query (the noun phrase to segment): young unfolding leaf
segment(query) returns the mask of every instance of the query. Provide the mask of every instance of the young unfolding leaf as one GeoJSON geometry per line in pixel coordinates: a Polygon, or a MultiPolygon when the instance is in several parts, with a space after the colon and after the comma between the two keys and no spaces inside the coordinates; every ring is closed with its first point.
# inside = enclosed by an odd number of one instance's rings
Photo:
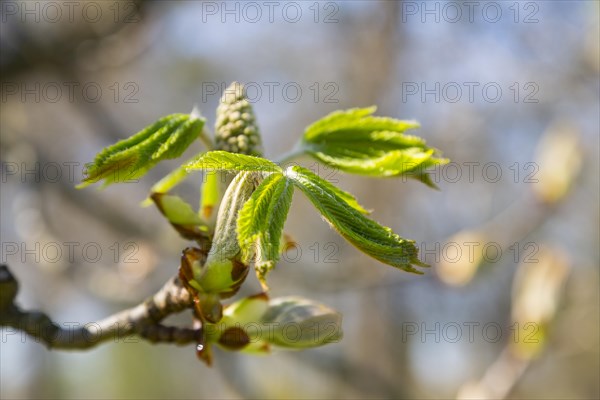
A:
{"type": "Polygon", "coordinates": [[[216,228],[208,258],[200,271],[196,271],[194,278],[205,293],[228,293],[237,290],[247,274],[247,266],[239,261],[240,255],[240,249],[236,232],[238,215],[243,206],[250,198],[262,178],[260,173],[248,172],[240,172],[232,181],[225,193],[218,212],[216,228]]]}
{"type": "Polygon", "coordinates": [[[384,227],[366,217],[352,207],[332,189],[329,184],[312,172],[299,166],[294,166],[287,169],[285,174],[298,188],[302,190],[330,224],[336,230],[346,239],[361,251],[382,262],[407,271],[421,274],[412,265],[423,267],[427,265],[422,263],[417,259],[418,250],[413,241],[403,239],[396,234],[392,232],[390,228],[384,227]]]}
{"type": "Polygon", "coordinates": [[[188,171],[199,170],[215,170],[238,171],[271,172],[282,172],[281,168],[271,161],[264,158],[222,151],[212,151],[201,155],[184,166],[188,171]]]}
{"type": "Polygon", "coordinates": [[[331,113],[307,128],[303,138],[303,147],[306,152],[321,162],[346,172],[379,177],[389,177],[405,175],[418,179],[431,186],[433,186],[424,169],[440,164],[445,164],[447,160],[435,157],[436,150],[428,147],[422,138],[403,134],[406,130],[420,127],[416,121],[405,121],[382,117],[373,117],[376,107],[353,109],[331,113]]]}
{"type": "Polygon", "coordinates": [[[99,153],[88,167],[86,172],[87,176],[77,188],[81,188],[103,179],[105,180],[104,186],[118,182],[123,182],[141,177],[161,160],[179,157],[185,150],[199,135],[204,125],[204,120],[187,114],[173,114],[163,118],[136,134],[128,138],[106,148],[99,153]]]}
{"type": "Polygon", "coordinates": [[[242,261],[247,262],[254,260],[257,274],[261,282],[265,287],[265,276],[272,269],[279,258],[283,228],[291,204],[293,192],[293,184],[280,173],[274,173],[265,178],[245,204],[239,214],[237,225],[238,240],[242,251],[242,261]]]}

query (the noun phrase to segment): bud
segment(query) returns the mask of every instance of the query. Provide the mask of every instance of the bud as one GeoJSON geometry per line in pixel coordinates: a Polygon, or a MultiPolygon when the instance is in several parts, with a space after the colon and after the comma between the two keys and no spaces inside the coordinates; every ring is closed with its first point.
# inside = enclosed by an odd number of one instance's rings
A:
{"type": "Polygon", "coordinates": [[[241,350],[245,353],[258,354],[268,353],[270,349],[269,343],[265,340],[267,336],[268,331],[261,323],[261,318],[269,308],[268,297],[265,293],[260,293],[240,300],[232,304],[225,309],[222,328],[225,327],[222,332],[218,340],[219,345],[231,350],[241,350]]]}
{"type": "Polygon", "coordinates": [[[439,264],[436,269],[436,272],[441,281],[450,286],[463,286],[469,283],[473,278],[484,261],[483,253],[480,246],[488,241],[483,232],[476,230],[464,230],[452,235],[443,247],[447,249],[455,248],[458,253],[454,259],[454,254],[444,254],[439,264]]]}
{"type": "Polygon", "coordinates": [[[268,329],[261,324],[261,319],[268,309],[269,305],[268,301],[268,297],[264,292],[260,294],[241,299],[226,307],[223,312],[223,318],[216,324],[209,323],[205,324],[204,330],[207,343],[215,343],[228,350],[240,350],[246,353],[263,354],[270,350],[269,344],[264,339],[267,337],[268,329]]]}
{"type": "Polygon", "coordinates": [[[218,294],[208,293],[198,293],[199,306],[199,310],[201,314],[203,321],[207,321],[211,323],[215,323],[221,320],[223,313],[223,307],[220,301],[220,297],[218,294]]]}
{"type": "Polygon", "coordinates": [[[238,301],[225,308],[222,319],[216,324],[206,324],[204,330],[207,344],[215,343],[228,350],[239,350],[245,353],[262,354],[269,352],[271,345],[291,349],[299,349],[316,347],[338,341],[342,338],[341,323],[341,314],[325,306],[300,297],[286,297],[269,300],[265,292],[238,301]]]}
{"type": "Polygon", "coordinates": [[[300,297],[284,297],[275,299],[269,302],[269,307],[262,319],[263,324],[272,328],[264,339],[271,344],[282,347],[294,349],[311,348],[338,341],[342,338],[341,321],[341,314],[330,308],[300,297]]]}
{"type": "Polygon", "coordinates": [[[569,192],[573,184],[581,169],[583,156],[580,147],[577,129],[565,121],[561,121],[548,129],[541,139],[537,149],[536,161],[539,168],[539,173],[532,178],[539,181],[533,185],[534,192],[540,200],[548,204],[552,204],[556,203],[565,197],[569,192]]]}
{"type": "Polygon", "coordinates": [[[215,139],[216,143],[215,150],[222,150],[230,152],[258,156],[262,155],[260,134],[252,107],[246,97],[243,85],[237,82],[233,82],[224,92],[217,110],[217,117],[215,127],[215,139]]]}
{"type": "Polygon", "coordinates": [[[269,307],[269,299],[266,293],[260,293],[260,294],[248,297],[240,300],[228,306],[224,312],[224,317],[232,321],[242,324],[246,324],[251,322],[260,321],[267,311],[269,307]]]}
{"type": "Polygon", "coordinates": [[[512,304],[512,319],[518,330],[515,334],[516,340],[510,343],[510,349],[513,354],[521,358],[528,359],[537,355],[543,347],[548,325],[555,315],[563,287],[567,278],[570,267],[567,256],[557,249],[541,246],[537,255],[538,263],[521,263],[513,283],[512,304]]]}

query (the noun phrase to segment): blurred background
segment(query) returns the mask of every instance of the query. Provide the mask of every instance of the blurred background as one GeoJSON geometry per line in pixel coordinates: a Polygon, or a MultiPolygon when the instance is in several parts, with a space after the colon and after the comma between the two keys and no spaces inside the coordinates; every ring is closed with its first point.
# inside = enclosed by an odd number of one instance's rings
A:
{"type": "MultiPolygon", "coordinates": [[[[48,351],[39,343],[12,330],[2,329],[0,366],[1,398],[432,398],[599,398],[599,292],[599,9],[596,1],[467,2],[356,1],[326,2],[6,1],[1,5],[1,255],[22,284],[18,300],[23,307],[43,310],[65,326],[88,323],[135,304],[154,292],[176,271],[181,250],[190,244],[178,236],[154,208],[138,207],[154,182],[179,163],[163,162],[138,182],[76,191],[86,163],[102,148],[134,133],[165,114],[191,111],[195,104],[212,125],[221,91],[233,80],[245,83],[261,129],[267,158],[289,151],[308,124],[334,110],[376,104],[380,115],[421,121],[418,133],[453,162],[433,171],[439,192],[411,179],[377,180],[342,174],[305,159],[299,161],[357,196],[377,220],[419,243],[421,259],[433,266],[423,277],[392,269],[357,252],[325,224],[303,195],[296,194],[286,229],[298,243],[269,277],[273,296],[296,294],[312,298],[343,312],[344,340],[318,349],[257,357],[218,351],[212,369],[197,361],[193,346],[152,345],[135,339],[106,344],[85,352],[48,351]]],[[[201,176],[189,178],[176,191],[195,204],[201,176]]],[[[202,148],[198,142],[184,156],[190,156],[202,148]]],[[[253,276],[248,292],[260,290],[253,276]]],[[[173,322],[190,323],[185,314],[173,322]]]]}

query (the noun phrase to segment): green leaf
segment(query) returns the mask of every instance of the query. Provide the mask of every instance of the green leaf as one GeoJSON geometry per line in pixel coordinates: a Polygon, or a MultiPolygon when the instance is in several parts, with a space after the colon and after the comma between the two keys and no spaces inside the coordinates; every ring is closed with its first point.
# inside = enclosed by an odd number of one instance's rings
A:
{"type": "Polygon", "coordinates": [[[433,149],[427,150],[423,150],[419,148],[411,148],[404,150],[394,150],[382,152],[378,150],[369,149],[365,147],[361,149],[355,149],[350,146],[344,148],[331,145],[318,146],[318,151],[310,150],[309,153],[318,160],[330,166],[346,172],[357,174],[380,177],[392,177],[417,171],[423,170],[424,164],[428,166],[439,164],[443,162],[438,159],[431,159],[435,152],[433,149]]]}
{"type": "MultiPolygon", "coordinates": [[[[378,109],[375,105],[367,108],[356,108],[345,110],[341,110],[333,112],[312,124],[305,131],[304,140],[311,142],[319,141],[321,139],[331,139],[337,136],[346,136],[347,133],[369,133],[375,131],[383,131],[402,132],[408,129],[412,129],[420,127],[419,123],[415,121],[408,121],[400,120],[384,117],[375,117],[371,115],[378,109]]],[[[420,141],[419,137],[413,140],[420,141]]]]}
{"type": "MultiPolygon", "coordinates": [[[[324,179],[321,179],[321,184],[341,198],[351,207],[363,214],[368,214],[371,212],[365,209],[362,205],[359,204],[355,197],[351,194],[343,190],[332,184],[328,181],[324,179]]],[[[308,170],[313,174],[312,171],[308,170]]]]}
{"type": "Polygon", "coordinates": [[[118,142],[104,149],[97,155],[92,163],[88,165],[86,178],[76,187],[81,188],[103,179],[105,180],[104,186],[114,183],[123,182],[141,177],[161,160],[179,157],[185,150],[199,135],[204,125],[204,120],[187,114],[173,114],[163,118],[127,139],[118,142]]]}
{"type": "Polygon", "coordinates": [[[199,156],[194,160],[190,162],[185,166],[188,171],[203,169],[208,170],[246,171],[263,172],[282,172],[281,168],[274,163],[264,158],[222,151],[211,151],[199,156]]]}
{"type": "Polygon", "coordinates": [[[242,252],[242,258],[243,262],[255,261],[255,267],[260,281],[264,286],[266,274],[275,266],[281,251],[280,247],[284,224],[292,201],[293,189],[293,184],[281,174],[277,173],[268,176],[256,189],[240,211],[237,223],[237,231],[238,239],[242,252]]]}
{"type": "Polygon", "coordinates": [[[436,158],[436,150],[428,147],[422,138],[404,134],[406,130],[420,127],[416,121],[404,121],[391,118],[373,116],[376,107],[333,112],[306,129],[303,139],[303,147],[307,153],[323,163],[346,172],[377,177],[391,177],[405,174],[420,180],[427,184],[432,185],[424,170],[435,165],[448,163],[446,159],[436,158]]]}
{"type": "Polygon", "coordinates": [[[333,190],[331,190],[331,185],[307,169],[298,166],[294,166],[287,169],[285,173],[288,179],[292,180],[297,187],[302,190],[329,223],[336,230],[347,240],[364,253],[382,262],[407,271],[421,274],[411,265],[426,266],[417,258],[418,250],[413,241],[404,239],[399,236],[386,227],[382,226],[376,222],[367,218],[349,204],[333,190]]]}

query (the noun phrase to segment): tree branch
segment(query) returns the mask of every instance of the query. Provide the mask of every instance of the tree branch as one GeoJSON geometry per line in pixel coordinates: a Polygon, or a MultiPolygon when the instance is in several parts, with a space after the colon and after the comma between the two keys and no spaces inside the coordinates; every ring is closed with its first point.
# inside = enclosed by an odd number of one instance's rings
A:
{"type": "Polygon", "coordinates": [[[151,342],[163,342],[181,345],[198,341],[202,334],[201,329],[197,329],[166,326],[160,323],[165,318],[170,315],[193,307],[193,298],[182,284],[177,276],[170,278],[159,291],[135,307],[122,311],[97,322],[89,323],[81,327],[62,327],[42,312],[22,310],[14,301],[18,292],[18,283],[6,265],[0,265],[0,327],[11,327],[26,333],[37,341],[44,343],[49,348],[75,350],[87,349],[112,339],[116,340],[132,335],[136,335],[151,342]]]}

